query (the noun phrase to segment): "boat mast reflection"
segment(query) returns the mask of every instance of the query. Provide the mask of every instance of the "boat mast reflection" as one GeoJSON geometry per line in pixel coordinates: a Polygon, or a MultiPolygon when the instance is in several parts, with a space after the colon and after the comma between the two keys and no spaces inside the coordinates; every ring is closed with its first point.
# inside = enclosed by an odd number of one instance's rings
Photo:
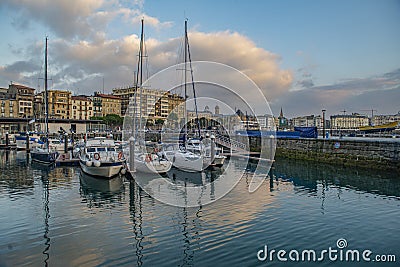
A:
{"type": "MultiPolygon", "coordinates": [[[[184,207],[178,209],[182,209],[183,216],[181,226],[182,224],[183,248],[183,253],[182,266],[193,266],[194,251],[192,242],[200,239],[199,235],[198,224],[201,218],[201,214],[202,206],[200,202],[201,196],[199,200],[199,205],[195,213],[195,217],[190,221],[188,217],[188,211],[195,208],[190,208],[184,207]]],[[[187,185],[185,182],[185,190],[187,185]]],[[[184,195],[187,196],[187,194],[184,195]]]]}
{"type": "Polygon", "coordinates": [[[44,227],[45,229],[43,237],[45,241],[45,247],[42,253],[44,256],[45,254],[44,265],[48,267],[48,262],[50,258],[49,250],[50,248],[49,224],[50,213],[49,204],[49,181],[48,177],[49,173],[43,169],[42,174],[43,193],[44,195],[44,227]]]}
{"type": "Polygon", "coordinates": [[[136,183],[134,180],[131,180],[129,185],[130,195],[130,208],[129,206],[131,221],[132,219],[133,227],[134,237],[136,241],[135,246],[135,251],[137,258],[137,265],[139,266],[143,265],[143,260],[142,262],[143,255],[142,253],[143,247],[141,243],[144,237],[143,235],[142,228],[142,195],[141,197],[142,190],[136,183]]]}

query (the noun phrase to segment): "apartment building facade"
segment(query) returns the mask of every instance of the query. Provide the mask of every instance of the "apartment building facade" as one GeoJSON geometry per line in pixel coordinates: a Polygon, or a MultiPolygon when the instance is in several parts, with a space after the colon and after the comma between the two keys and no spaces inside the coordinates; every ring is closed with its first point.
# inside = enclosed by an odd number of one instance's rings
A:
{"type": "Polygon", "coordinates": [[[344,115],[346,114],[340,115],[334,115],[330,116],[331,122],[331,128],[334,129],[357,129],[362,126],[368,126],[369,124],[369,119],[367,116],[356,113],[352,113],[354,114],[344,115]]]}
{"type": "MultiPolygon", "coordinates": [[[[8,99],[15,100],[16,108],[16,112],[15,117],[20,118],[32,118],[34,114],[34,97],[35,89],[30,87],[18,84],[10,84],[8,90],[6,98],[8,99]]],[[[14,111],[14,106],[13,107],[13,113],[14,111]]],[[[14,102],[13,103],[12,105],[14,105],[14,102]]]]}
{"type": "Polygon", "coordinates": [[[93,101],[89,98],[86,96],[72,96],[71,99],[71,114],[70,118],[76,120],[74,119],[81,120],[89,120],[94,116],[93,105],[93,101]]]}
{"type": "Polygon", "coordinates": [[[102,116],[103,117],[109,114],[115,114],[121,116],[121,97],[109,94],[102,94],[98,92],[96,92],[92,98],[91,100],[93,101],[94,116],[98,117],[102,116]]]}

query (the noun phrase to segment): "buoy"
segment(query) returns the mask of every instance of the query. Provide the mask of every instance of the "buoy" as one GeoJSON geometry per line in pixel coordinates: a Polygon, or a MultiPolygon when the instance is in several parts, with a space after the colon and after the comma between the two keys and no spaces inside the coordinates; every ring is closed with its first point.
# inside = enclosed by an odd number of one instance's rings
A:
{"type": "Polygon", "coordinates": [[[126,174],[126,169],[124,168],[121,169],[121,174],[124,174],[122,175],[126,174]]]}
{"type": "Polygon", "coordinates": [[[86,163],[86,166],[91,167],[93,163],[92,161],[86,161],[85,165],[86,163]]]}
{"type": "Polygon", "coordinates": [[[95,167],[100,167],[101,166],[101,162],[99,161],[94,161],[93,163],[95,167]]]}

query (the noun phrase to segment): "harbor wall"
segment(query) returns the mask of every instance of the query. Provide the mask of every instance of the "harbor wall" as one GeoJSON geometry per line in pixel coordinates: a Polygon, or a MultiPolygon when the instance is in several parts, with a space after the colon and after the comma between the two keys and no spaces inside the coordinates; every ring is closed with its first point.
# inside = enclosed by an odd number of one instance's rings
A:
{"type": "Polygon", "coordinates": [[[321,162],[337,164],[348,166],[354,166],[378,169],[391,169],[400,171],[400,142],[361,140],[350,140],[298,139],[277,139],[277,146],[276,155],[291,158],[311,160],[321,162]]]}
{"type": "MultiPolygon", "coordinates": [[[[370,139],[366,140],[325,139],[291,138],[277,139],[276,148],[276,156],[289,158],[309,160],[344,166],[354,166],[366,168],[392,170],[400,173],[400,142],[397,140],[374,140],[370,139]]],[[[259,151],[260,138],[258,136],[255,141],[251,136],[249,144],[252,151],[259,151]]],[[[261,141],[266,143],[264,145],[270,144],[270,140],[266,138],[261,141]]]]}

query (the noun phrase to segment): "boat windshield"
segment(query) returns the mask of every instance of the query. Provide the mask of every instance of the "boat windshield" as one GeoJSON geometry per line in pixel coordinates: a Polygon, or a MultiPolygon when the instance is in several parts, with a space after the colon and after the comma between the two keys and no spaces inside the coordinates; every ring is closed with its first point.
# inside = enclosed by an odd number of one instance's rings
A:
{"type": "Polygon", "coordinates": [[[108,148],[107,151],[115,151],[115,148],[108,148]]]}
{"type": "Polygon", "coordinates": [[[90,153],[91,153],[95,152],[95,148],[87,148],[87,152],[90,153]]]}

